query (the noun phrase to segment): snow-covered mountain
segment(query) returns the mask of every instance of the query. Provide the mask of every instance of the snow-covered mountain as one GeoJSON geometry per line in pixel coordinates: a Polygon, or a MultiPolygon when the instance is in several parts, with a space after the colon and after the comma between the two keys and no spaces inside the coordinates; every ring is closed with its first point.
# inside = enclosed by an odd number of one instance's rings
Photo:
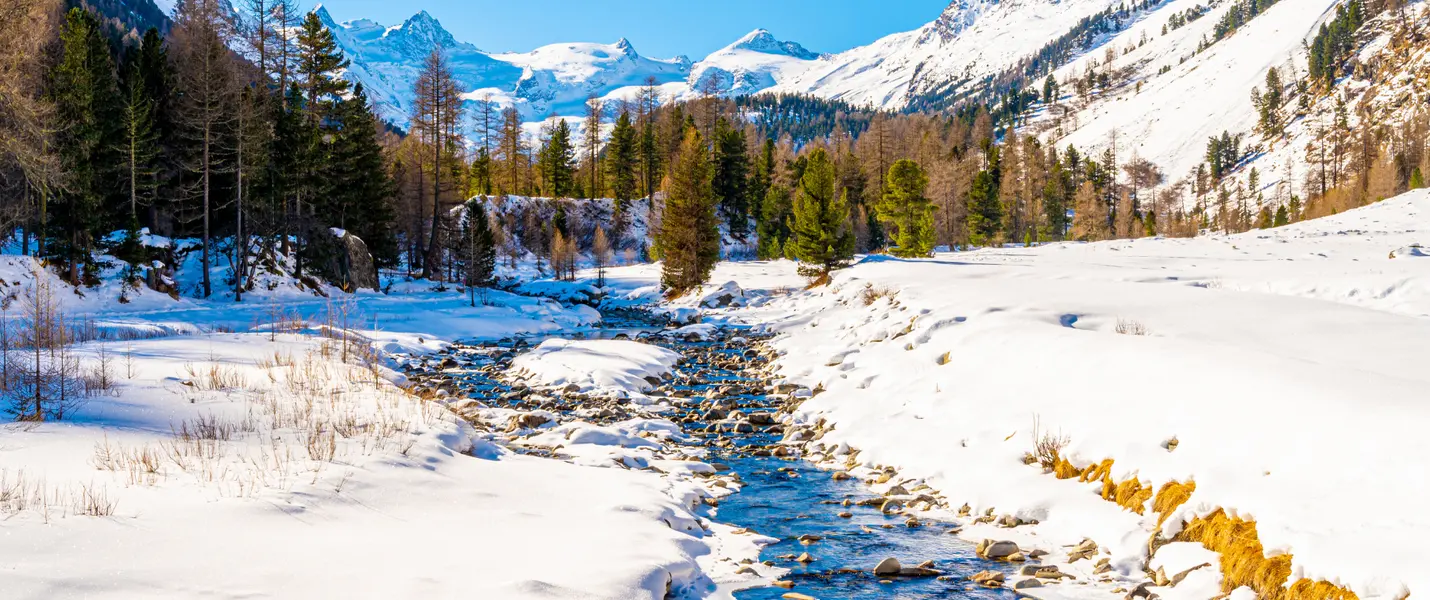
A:
{"type": "Polygon", "coordinates": [[[917,30],[889,35],[871,44],[826,57],[774,88],[780,91],[799,92],[887,109],[902,109],[921,94],[963,85],[1002,71],[1073,27],[1082,19],[1119,4],[1123,0],[954,0],[935,20],[917,30]]]}
{"type": "Polygon", "coordinates": [[[834,54],[817,54],[794,42],[780,40],[768,31],[760,28],[695,63],[683,56],[663,60],[641,56],[629,42],[552,44],[529,52],[490,52],[456,39],[424,11],[400,25],[390,28],[366,19],[337,24],[322,6],[315,10],[334,31],[353,64],[349,77],[365,84],[379,102],[387,119],[405,123],[411,88],[424,58],[437,46],[448,51],[459,80],[473,100],[488,96],[503,106],[517,106],[527,120],[580,115],[590,93],[606,99],[630,98],[653,77],[666,100],[687,98],[707,92],[730,96],[769,91],[804,93],[887,109],[902,109],[922,94],[960,88],[1003,70],[1073,27],[1078,21],[1117,4],[1122,0],[955,0],[937,18],[918,30],[893,34],[871,44],[834,54]]]}
{"type": "Polygon", "coordinates": [[[457,80],[471,101],[489,97],[501,106],[516,106],[527,120],[541,119],[553,114],[568,116],[581,114],[589,94],[605,97],[644,84],[653,77],[658,85],[685,82],[693,66],[687,58],[655,59],[641,56],[627,39],[611,44],[588,43],[550,44],[525,53],[489,53],[469,43],[457,41],[436,19],[424,11],[391,28],[366,19],[337,24],[322,6],[316,9],[318,15],[335,33],[339,43],[351,62],[347,78],[363,83],[386,118],[400,124],[407,120],[411,106],[411,91],[427,56],[436,48],[445,49],[457,80]]]}

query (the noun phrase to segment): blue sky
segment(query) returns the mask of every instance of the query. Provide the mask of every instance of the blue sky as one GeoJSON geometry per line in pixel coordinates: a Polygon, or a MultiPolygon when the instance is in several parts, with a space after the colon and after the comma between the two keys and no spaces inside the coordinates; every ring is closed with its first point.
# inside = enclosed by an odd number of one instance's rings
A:
{"type": "MultiPolygon", "coordinates": [[[[949,0],[605,0],[327,0],[323,3],[338,22],[367,17],[387,25],[396,25],[423,8],[439,20],[458,40],[472,43],[487,51],[526,51],[548,43],[581,41],[610,43],[626,36],[642,55],[665,58],[684,53],[696,61],[756,28],[768,28],[778,39],[797,42],[815,52],[837,52],[868,43],[890,33],[911,30],[935,19],[949,0]]],[[[306,0],[308,8],[316,2],[306,0]]]]}

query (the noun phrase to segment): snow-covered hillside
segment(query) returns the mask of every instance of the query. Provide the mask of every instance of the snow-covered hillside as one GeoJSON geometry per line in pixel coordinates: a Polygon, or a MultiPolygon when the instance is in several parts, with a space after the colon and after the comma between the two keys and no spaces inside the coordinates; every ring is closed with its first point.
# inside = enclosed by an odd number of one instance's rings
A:
{"type": "MultiPolygon", "coordinates": [[[[1057,564],[1078,580],[1037,591],[1040,598],[1121,598],[1145,576],[1144,564],[1172,576],[1208,561],[1176,586],[1158,585],[1148,590],[1163,598],[1214,598],[1227,593],[1217,554],[1198,548],[1199,538],[1179,537],[1186,524],[1222,512],[1255,523],[1257,560],[1284,556],[1292,583],[1302,578],[1331,582],[1368,598],[1398,599],[1430,588],[1423,547],[1430,530],[1424,499],[1430,491],[1423,431],[1430,419],[1423,345],[1430,335],[1430,192],[1420,191],[1338,215],[1271,230],[1183,239],[1162,238],[945,253],[923,261],[873,257],[837,274],[829,287],[790,293],[801,284],[789,262],[721,264],[712,283],[735,281],[767,301],[716,316],[777,330],[780,373],[792,382],[823,390],[794,411],[794,423],[818,434],[806,448],[831,468],[881,480],[910,490],[924,483],[946,494],[951,508],[967,503],[972,516],[961,519],[967,539],[1008,539],[1053,552],[1043,562],[1057,564]],[[1062,479],[1024,461],[1042,435],[1066,441],[1059,454],[1079,470],[1111,459],[1110,482],[1136,481],[1144,493],[1121,504],[1106,500],[1103,482],[1062,479]],[[1155,514],[1152,493],[1171,481],[1196,483],[1186,502],[1155,514]],[[1067,547],[1093,539],[1112,568],[1094,573],[1093,560],[1066,564],[1067,547]],[[971,521],[984,514],[1039,522],[1011,529],[971,521]],[[1172,543],[1148,556],[1153,533],[1172,543]]],[[[657,274],[645,266],[614,271],[611,279],[634,289],[657,274]]],[[[1267,597],[1244,589],[1238,597],[1267,597]]]]}

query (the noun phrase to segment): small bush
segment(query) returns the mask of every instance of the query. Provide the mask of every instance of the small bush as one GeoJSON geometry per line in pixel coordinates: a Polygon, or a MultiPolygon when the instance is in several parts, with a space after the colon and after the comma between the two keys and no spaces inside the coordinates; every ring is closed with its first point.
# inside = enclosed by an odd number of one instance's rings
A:
{"type": "Polygon", "coordinates": [[[1125,335],[1144,336],[1149,335],[1148,329],[1140,322],[1132,320],[1119,319],[1116,325],[1115,331],[1119,334],[1125,335]]]}
{"type": "Polygon", "coordinates": [[[887,287],[879,286],[875,286],[870,282],[860,291],[860,300],[865,307],[870,306],[882,298],[892,298],[897,295],[897,291],[887,287]]]}
{"type": "Polygon", "coordinates": [[[1043,431],[1041,427],[1040,419],[1035,417],[1032,430],[1032,435],[1035,446],[1033,454],[1045,472],[1056,472],[1061,461],[1061,452],[1070,441],[1066,436],[1043,431]]]}

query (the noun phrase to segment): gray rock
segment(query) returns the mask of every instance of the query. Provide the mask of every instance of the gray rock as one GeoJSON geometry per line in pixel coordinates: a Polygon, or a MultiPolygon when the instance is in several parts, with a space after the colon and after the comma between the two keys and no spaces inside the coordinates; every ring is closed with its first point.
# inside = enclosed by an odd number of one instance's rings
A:
{"type": "Polygon", "coordinates": [[[1009,541],[993,541],[985,540],[985,544],[980,544],[981,550],[980,554],[985,558],[992,559],[1006,559],[1011,556],[1020,552],[1020,550],[1016,543],[1009,541]]]}
{"type": "Polygon", "coordinates": [[[882,576],[899,574],[902,568],[900,562],[894,557],[884,558],[874,569],[873,574],[882,576]]]}

